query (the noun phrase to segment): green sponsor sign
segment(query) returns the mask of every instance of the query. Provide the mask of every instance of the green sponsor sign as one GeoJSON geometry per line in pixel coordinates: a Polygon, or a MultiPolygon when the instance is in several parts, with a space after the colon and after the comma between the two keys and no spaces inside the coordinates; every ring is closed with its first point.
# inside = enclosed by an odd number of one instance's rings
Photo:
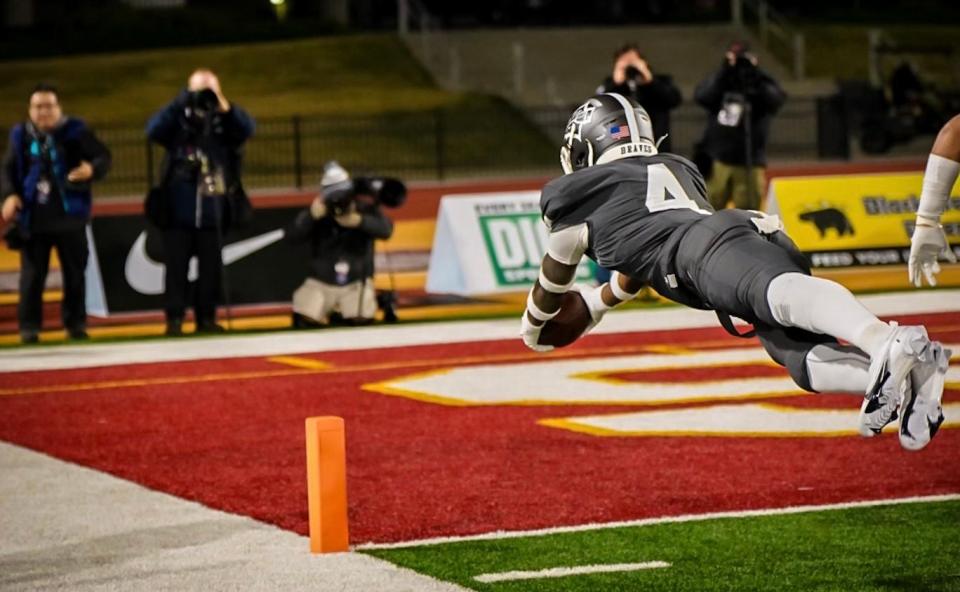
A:
{"type": "MultiPolygon", "coordinates": [[[[486,248],[497,283],[499,287],[522,287],[531,285],[538,278],[540,264],[547,247],[547,231],[541,220],[539,212],[528,213],[481,215],[479,219],[486,248]]],[[[590,281],[593,277],[594,263],[585,257],[578,268],[577,277],[578,281],[590,281]]]]}

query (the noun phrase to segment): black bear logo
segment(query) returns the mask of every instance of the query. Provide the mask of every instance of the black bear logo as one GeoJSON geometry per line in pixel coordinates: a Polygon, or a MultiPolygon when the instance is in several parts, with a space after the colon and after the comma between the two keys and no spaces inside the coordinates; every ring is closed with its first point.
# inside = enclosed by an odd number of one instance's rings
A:
{"type": "Polygon", "coordinates": [[[831,207],[807,212],[798,215],[800,220],[814,224],[818,230],[821,238],[825,238],[827,230],[832,229],[836,230],[839,238],[846,235],[854,235],[855,231],[851,223],[844,213],[836,208],[831,207]]]}

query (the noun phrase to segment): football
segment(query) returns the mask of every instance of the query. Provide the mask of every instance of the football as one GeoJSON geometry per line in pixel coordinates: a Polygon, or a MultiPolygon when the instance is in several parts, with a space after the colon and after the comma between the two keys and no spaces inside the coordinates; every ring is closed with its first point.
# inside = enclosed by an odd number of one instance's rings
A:
{"type": "Polygon", "coordinates": [[[580,337],[590,324],[592,320],[589,310],[581,294],[571,289],[563,295],[559,314],[551,320],[546,321],[541,331],[538,343],[542,345],[550,345],[556,347],[564,347],[574,342],[580,337]]]}

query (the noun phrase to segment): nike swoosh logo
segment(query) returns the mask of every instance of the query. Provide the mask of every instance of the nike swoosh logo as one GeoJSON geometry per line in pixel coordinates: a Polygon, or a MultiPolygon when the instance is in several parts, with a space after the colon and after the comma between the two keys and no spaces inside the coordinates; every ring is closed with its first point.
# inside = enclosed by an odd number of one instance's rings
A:
{"type": "MultiPolygon", "coordinates": [[[[125,276],[128,283],[135,291],[147,295],[155,295],[164,293],[165,265],[150,258],[146,251],[147,234],[144,230],[137,238],[128,254],[125,263],[125,276]]],[[[277,229],[263,234],[226,245],[222,250],[222,259],[225,267],[282,239],[284,235],[283,229],[277,229]]],[[[198,265],[196,257],[191,257],[188,269],[188,281],[195,281],[198,276],[198,265]]]]}

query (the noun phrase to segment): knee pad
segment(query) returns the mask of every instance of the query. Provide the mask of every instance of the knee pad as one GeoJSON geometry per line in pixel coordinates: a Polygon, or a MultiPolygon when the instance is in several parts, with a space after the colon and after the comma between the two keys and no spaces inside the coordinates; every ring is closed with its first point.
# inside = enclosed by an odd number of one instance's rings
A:
{"type": "Polygon", "coordinates": [[[772,327],[760,325],[757,329],[757,334],[762,346],[774,361],[785,368],[795,383],[801,388],[809,392],[816,392],[812,385],[809,373],[808,356],[813,349],[823,345],[832,349],[841,347],[832,337],[784,327],[772,327]]]}

